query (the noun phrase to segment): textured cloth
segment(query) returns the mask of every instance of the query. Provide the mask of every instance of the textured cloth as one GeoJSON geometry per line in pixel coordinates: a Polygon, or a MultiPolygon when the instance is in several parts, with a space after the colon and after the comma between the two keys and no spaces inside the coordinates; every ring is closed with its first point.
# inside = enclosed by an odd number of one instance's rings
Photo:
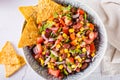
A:
{"type": "Polygon", "coordinates": [[[113,75],[120,74],[120,0],[81,0],[81,1],[86,3],[97,12],[97,13],[103,22],[107,31],[108,39],[108,47],[106,51],[105,55],[102,61],[102,71],[101,71],[103,75],[113,75]]]}

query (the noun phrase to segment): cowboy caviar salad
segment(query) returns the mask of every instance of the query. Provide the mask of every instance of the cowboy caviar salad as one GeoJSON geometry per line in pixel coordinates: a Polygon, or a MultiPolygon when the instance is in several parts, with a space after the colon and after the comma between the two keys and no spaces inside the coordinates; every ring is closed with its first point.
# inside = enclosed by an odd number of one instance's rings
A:
{"type": "Polygon", "coordinates": [[[67,75],[82,71],[87,68],[96,54],[95,40],[97,39],[98,35],[98,33],[96,29],[96,25],[90,20],[88,13],[83,10],[84,9],[72,7],[73,6],[69,5],[65,7],[64,7],[61,12],[57,13],[56,11],[53,16],[50,17],[45,21],[39,24],[38,25],[39,32],[39,36],[37,39],[37,43],[32,49],[34,58],[39,62],[42,67],[47,67],[48,71],[48,73],[54,76],[54,77],[58,77],[62,78],[67,75]]]}

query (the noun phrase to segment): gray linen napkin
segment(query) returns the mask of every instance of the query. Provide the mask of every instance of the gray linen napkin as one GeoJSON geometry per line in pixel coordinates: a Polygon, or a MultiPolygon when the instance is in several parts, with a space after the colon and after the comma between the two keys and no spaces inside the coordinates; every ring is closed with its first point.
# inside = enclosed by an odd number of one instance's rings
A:
{"type": "Polygon", "coordinates": [[[96,11],[102,20],[104,24],[107,31],[108,39],[108,47],[106,51],[106,53],[102,61],[102,71],[101,71],[103,75],[111,75],[120,74],[120,0],[81,0],[81,1],[86,3],[96,11]]]}

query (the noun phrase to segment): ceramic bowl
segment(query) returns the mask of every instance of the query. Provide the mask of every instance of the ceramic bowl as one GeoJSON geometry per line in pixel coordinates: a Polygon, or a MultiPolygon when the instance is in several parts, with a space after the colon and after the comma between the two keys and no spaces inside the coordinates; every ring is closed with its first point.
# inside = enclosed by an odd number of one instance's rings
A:
{"type": "MultiPolygon", "coordinates": [[[[96,13],[96,12],[89,7],[85,4],[80,1],[82,0],[55,0],[57,3],[62,4],[69,4],[75,7],[77,7],[81,8],[87,12],[87,13],[93,17],[93,21],[96,25],[97,24],[98,29],[99,33],[100,40],[99,43],[98,49],[96,53],[97,55],[95,57],[93,62],[91,63],[90,64],[88,68],[81,72],[74,74],[68,76],[63,79],[64,80],[80,80],[86,77],[92,72],[93,72],[100,63],[102,59],[104,56],[107,46],[107,37],[105,28],[101,20],[96,13]]],[[[29,51],[28,47],[24,47],[26,48],[23,48],[24,53],[27,63],[32,69],[33,70],[39,75],[43,77],[44,79],[49,80],[58,80],[58,78],[56,78],[48,74],[47,69],[40,66],[39,64],[33,57],[30,50],[29,51]]],[[[24,25],[25,27],[26,22],[24,25]]]]}

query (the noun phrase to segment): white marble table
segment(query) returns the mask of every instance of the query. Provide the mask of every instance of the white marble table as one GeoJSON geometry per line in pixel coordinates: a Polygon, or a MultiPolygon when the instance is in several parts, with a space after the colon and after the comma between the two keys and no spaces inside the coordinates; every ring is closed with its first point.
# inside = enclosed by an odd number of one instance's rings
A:
{"type": "MultiPolygon", "coordinates": [[[[0,0],[0,50],[4,44],[7,40],[11,41],[15,46],[17,51],[19,54],[23,55],[23,53],[22,49],[18,49],[17,46],[20,36],[20,35],[22,28],[22,26],[21,28],[23,21],[24,23],[24,19],[20,12],[19,13],[18,7],[21,5],[33,5],[37,4],[37,0],[0,0]]],[[[2,65],[0,65],[0,80],[44,80],[43,78],[38,75],[30,68],[27,65],[25,66],[15,74],[9,78],[5,78],[5,73],[4,66],[2,65]]],[[[101,66],[99,66],[94,72],[85,79],[83,80],[120,80],[120,75],[112,76],[105,76],[101,75],[101,66]]],[[[87,0],[84,2],[88,4],[92,4],[93,3],[88,3],[87,0]]]]}

